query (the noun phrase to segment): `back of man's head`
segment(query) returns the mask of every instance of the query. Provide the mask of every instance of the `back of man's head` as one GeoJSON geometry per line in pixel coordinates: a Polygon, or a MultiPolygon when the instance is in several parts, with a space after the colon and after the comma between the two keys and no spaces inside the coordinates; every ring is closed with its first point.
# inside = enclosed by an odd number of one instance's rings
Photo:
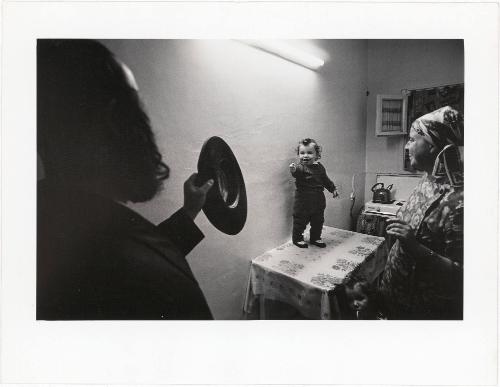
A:
{"type": "Polygon", "coordinates": [[[148,200],[154,196],[160,188],[162,180],[168,177],[168,168],[161,160],[147,115],[143,110],[136,91],[129,82],[122,66],[105,46],[95,41],[87,40],[44,40],[37,41],[37,117],[38,151],[42,159],[47,179],[63,185],[92,185],[96,191],[113,197],[118,200],[138,202],[148,200]]]}

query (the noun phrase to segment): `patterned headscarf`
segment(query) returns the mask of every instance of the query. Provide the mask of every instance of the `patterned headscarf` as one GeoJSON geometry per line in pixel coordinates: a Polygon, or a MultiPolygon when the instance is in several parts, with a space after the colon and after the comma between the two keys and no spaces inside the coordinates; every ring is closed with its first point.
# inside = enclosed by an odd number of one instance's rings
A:
{"type": "Polygon", "coordinates": [[[415,120],[412,125],[411,129],[422,136],[433,145],[439,149],[443,149],[446,145],[450,144],[458,146],[463,146],[463,116],[457,111],[449,106],[445,106],[421,117],[415,120]]]}

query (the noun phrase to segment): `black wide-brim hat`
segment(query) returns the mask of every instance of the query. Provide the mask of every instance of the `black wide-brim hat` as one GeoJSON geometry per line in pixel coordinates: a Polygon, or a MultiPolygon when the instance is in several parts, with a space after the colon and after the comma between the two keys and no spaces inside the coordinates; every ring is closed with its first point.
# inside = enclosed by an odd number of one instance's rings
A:
{"type": "Polygon", "coordinates": [[[210,179],[214,179],[214,186],[208,191],[203,211],[208,219],[216,228],[224,233],[231,235],[235,235],[243,229],[247,216],[247,200],[244,179],[237,161],[228,144],[220,137],[215,136],[208,139],[204,144],[200,153],[198,164],[198,183],[202,184],[210,179]]]}

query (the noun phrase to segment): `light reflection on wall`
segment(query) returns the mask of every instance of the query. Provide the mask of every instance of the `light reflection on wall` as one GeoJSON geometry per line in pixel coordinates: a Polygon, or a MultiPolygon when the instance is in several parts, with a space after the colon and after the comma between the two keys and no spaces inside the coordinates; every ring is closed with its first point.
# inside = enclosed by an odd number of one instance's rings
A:
{"type": "MultiPolygon", "coordinates": [[[[260,79],[272,78],[278,81],[292,82],[296,88],[309,87],[317,82],[318,77],[318,73],[307,68],[264,51],[255,48],[236,40],[200,40],[196,42],[198,46],[200,57],[203,58],[204,64],[211,67],[215,72],[232,71],[237,71],[242,78],[251,79],[254,75],[260,79]]],[[[290,45],[296,45],[294,41],[286,41],[290,45]]]]}
{"type": "Polygon", "coordinates": [[[240,40],[240,42],[249,46],[291,62],[315,71],[319,71],[325,63],[323,59],[293,45],[286,41],[274,40],[240,40]]]}

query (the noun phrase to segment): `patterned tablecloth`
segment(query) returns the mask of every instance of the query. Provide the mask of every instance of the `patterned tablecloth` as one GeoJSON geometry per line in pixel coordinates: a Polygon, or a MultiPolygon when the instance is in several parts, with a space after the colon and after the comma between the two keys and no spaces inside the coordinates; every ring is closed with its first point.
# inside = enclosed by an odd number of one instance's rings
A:
{"type": "Polygon", "coordinates": [[[318,319],[327,319],[338,318],[338,312],[331,301],[334,296],[334,290],[350,272],[354,270],[362,272],[370,281],[375,279],[383,270],[387,253],[385,247],[384,238],[324,226],[322,238],[327,245],[326,249],[310,246],[306,249],[299,248],[290,241],[259,256],[252,260],[251,264],[244,310],[247,314],[251,314],[259,297],[284,302],[295,307],[304,317],[318,319]]]}

